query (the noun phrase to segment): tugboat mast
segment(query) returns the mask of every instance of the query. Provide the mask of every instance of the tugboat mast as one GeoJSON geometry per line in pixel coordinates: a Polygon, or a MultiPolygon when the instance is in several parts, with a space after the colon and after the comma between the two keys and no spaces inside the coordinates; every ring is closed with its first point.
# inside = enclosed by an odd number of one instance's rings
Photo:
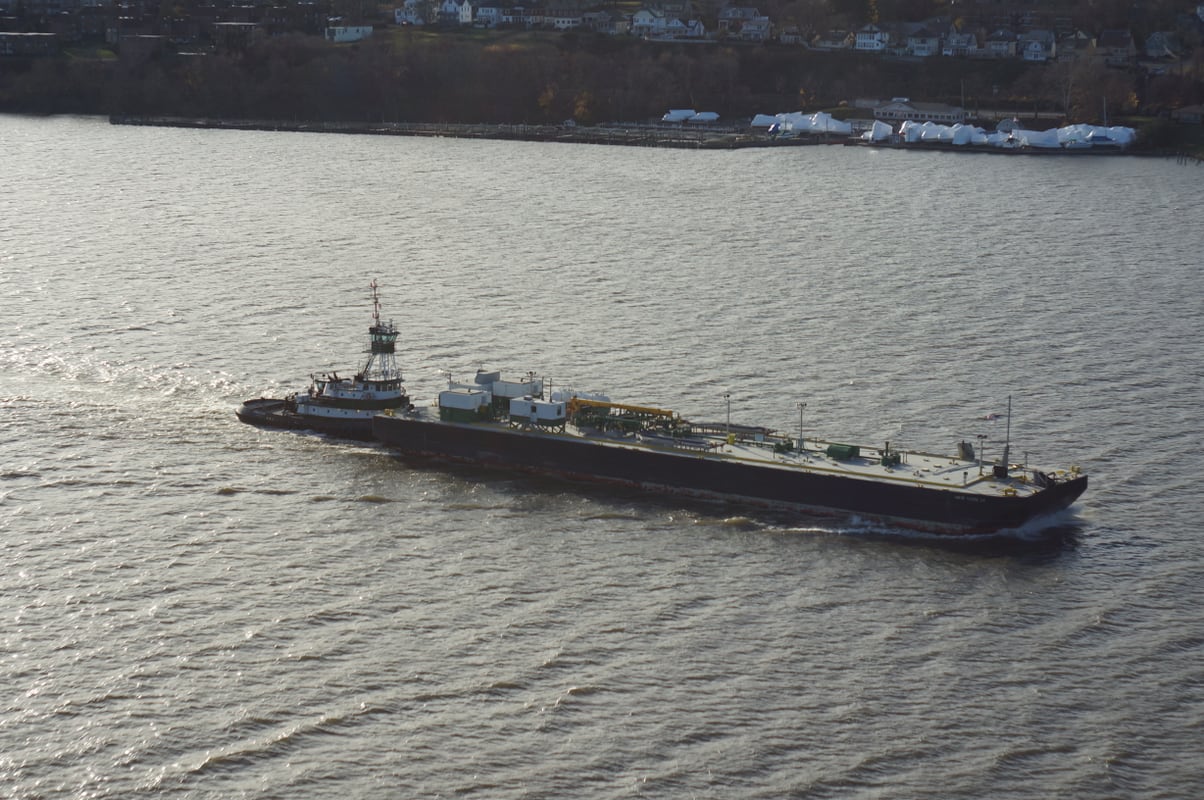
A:
{"type": "Polygon", "coordinates": [[[373,305],[373,324],[369,329],[370,338],[369,357],[361,373],[365,381],[401,381],[402,375],[396,364],[395,353],[395,345],[398,334],[392,320],[381,323],[378,285],[375,279],[370,283],[373,305]]]}
{"type": "Polygon", "coordinates": [[[1002,463],[1004,470],[1004,475],[1006,476],[1010,463],[1010,433],[1012,405],[1012,397],[1009,393],[1008,400],[1008,406],[1006,427],[1005,442],[1003,453],[1002,463]]]}

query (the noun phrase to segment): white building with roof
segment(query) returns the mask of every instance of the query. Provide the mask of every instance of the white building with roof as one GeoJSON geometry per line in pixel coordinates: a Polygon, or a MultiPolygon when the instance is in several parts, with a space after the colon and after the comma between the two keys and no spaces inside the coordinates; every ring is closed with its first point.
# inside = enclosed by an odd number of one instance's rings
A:
{"type": "Polygon", "coordinates": [[[1018,36],[1017,48],[1022,60],[1037,62],[1044,62],[1056,58],[1056,37],[1052,31],[1039,29],[1029,31],[1018,36]]]}
{"type": "Polygon", "coordinates": [[[874,118],[886,122],[902,121],[923,122],[932,122],[950,125],[964,123],[966,116],[964,108],[937,103],[912,102],[909,98],[897,97],[874,108],[874,118]]]}
{"type": "Polygon", "coordinates": [[[884,52],[890,44],[890,35],[888,31],[874,24],[867,24],[857,31],[854,46],[854,50],[865,52],[884,52]]]}
{"type": "Polygon", "coordinates": [[[394,10],[394,20],[397,25],[413,25],[418,26],[427,24],[428,20],[426,16],[427,12],[430,7],[428,0],[404,0],[403,6],[394,10]]]}
{"type": "Polygon", "coordinates": [[[945,36],[942,47],[942,55],[951,57],[964,56],[972,56],[978,53],[978,44],[976,35],[972,32],[964,32],[952,30],[945,36]]]}

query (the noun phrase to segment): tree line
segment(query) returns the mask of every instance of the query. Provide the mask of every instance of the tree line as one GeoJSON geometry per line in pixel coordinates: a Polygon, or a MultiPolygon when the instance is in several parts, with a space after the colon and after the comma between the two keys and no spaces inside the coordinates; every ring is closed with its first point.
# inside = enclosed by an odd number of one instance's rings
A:
{"type": "Polygon", "coordinates": [[[572,119],[581,124],[644,121],[677,106],[717,112],[726,118],[829,107],[855,98],[903,96],[964,106],[969,110],[1004,107],[1065,114],[1072,121],[1093,121],[1106,106],[1112,114],[1130,113],[1151,103],[1170,108],[1204,100],[1204,86],[1188,73],[1148,79],[1090,62],[1028,66],[1022,62],[942,58],[919,61],[892,60],[853,53],[820,53],[784,46],[654,44],[629,39],[578,33],[435,34],[402,28],[347,46],[336,46],[316,37],[290,35],[270,39],[240,52],[188,56],[173,53],[132,63],[123,59],[68,58],[9,61],[0,73],[0,110],[45,113],[125,114],[306,121],[552,123],[572,119]]]}

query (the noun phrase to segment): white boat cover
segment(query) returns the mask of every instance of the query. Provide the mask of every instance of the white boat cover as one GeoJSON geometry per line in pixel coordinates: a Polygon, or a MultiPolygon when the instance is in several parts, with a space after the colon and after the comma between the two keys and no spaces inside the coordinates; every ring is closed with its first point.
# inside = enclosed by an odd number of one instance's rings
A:
{"type": "Polygon", "coordinates": [[[900,126],[899,133],[904,142],[913,143],[920,141],[920,136],[923,129],[921,124],[906,119],[900,126]]]}
{"type": "Polygon", "coordinates": [[[825,112],[818,112],[808,115],[801,112],[779,113],[776,117],[779,126],[778,130],[785,133],[834,133],[847,135],[852,133],[852,126],[848,123],[834,118],[825,112]]]}
{"type": "Polygon", "coordinates": [[[1102,136],[1108,143],[1124,147],[1132,144],[1136,137],[1136,131],[1132,128],[1121,126],[1106,127],[1087,124],[1076,124],[1059,128],[1056,132],[1060,143],[1064,146],[1081,146],[1090,144],[1094,141],[1100,141],[1102,136]]]}
{"type": "Polygon", "coordinates": [[[883,141],[889,138],[893,133],[893,128],[888,124],[879,120],[875,120],[871,128],[862,135],[862,138],[867,141],[883,141]]]}
{"type": "Polygon", "coordinates": [[[1109,137],[1120,144],[1124,146],[1131,144],[1136,140],[1136,131],[1132,128],[1121,126],[1114,126],[1107,128],[1109,137]]]}
{"type": "Polygon", "coordinates": [[[972,136],[975,130],[973,126],[969,126],[962,124],[956,124],[951,128],[949,141],[953,144],[961,146],[970,144],[972,140],[972,136]]]}
{"type": "MultiPolygon", "coordinates": [[[[1095,142],[1109,146],[1128,146],[1136,139],[1135,129],[1121,126],[1106,127],[1080,124],[1042,131],[1027,130],[1018,128],[1010,133],[997,131],[989,134],[983,129],[975,126],[960,124],[949,126],[931,122],[920,123],[908,120],[901,123],[898,133],[905,143],[937,142],[962,146],[969,145],[1007,147],[1023,146],[1050,149],[1065,146],[1084,146],[1095,142]]],[[[851,126],[823,112],[807,115],[799,111],[771,116],[759,114],[754,117],[752,125],[756,127],[778,126],[777,130],[784,133],[851,133],[851,126]]],[[[883,141],[893,133],[891,126],[876,119],[871,129],[860,137],[867,141],[883,141]]]]}
{"type": "Polygon", "coordinates": [[[662,121],[667,122],[681,122],[686,120],[698,113],[692,109],[672,109],[662,116],[662,121]]]}
{"type": "Polygon", "coordinates": [[[719,114],[715,112],[697,112],[687,119],[688,122],[697,123],[707,123],[717,121],[719,118],[719,114]]]}
{"type": "Polygon", "coordinates": [[[952,136],[949,127],[944,125],[926,121],[922,126],[920,137],[920,141],[933,142],[948,143],[952,141],[952,136]]]}
{"type": "Polygon", "coordinates": [[[1051,129],[1044,131],[1037,131],[1022,129],[1013,130],[1013,137],[1023,146],[1051,149],[1061,147],[1056,129],[1051,129]]]}
{"type": "Polygon", "coordinates": [[[757,114],[751,121],[755,128],[764,126],[772,129],[776,124],[778,133],[789,134],[852,134],[852,125],[834,117],[829,113],[819,111],[812,114],[805,114],[801,111],[793,111],[789,113],[781,113],[771,117],[766,114],[757,114]]]}

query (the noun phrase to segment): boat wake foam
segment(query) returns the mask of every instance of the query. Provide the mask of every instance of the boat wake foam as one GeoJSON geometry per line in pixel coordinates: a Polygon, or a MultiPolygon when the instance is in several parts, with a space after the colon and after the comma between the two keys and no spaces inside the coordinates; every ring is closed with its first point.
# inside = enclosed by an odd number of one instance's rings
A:
{"type": "Polygon", "coordinates": [[[851,517],[838,523],[806,525],[765,525],[767,531],[784,534],[845,536],[864,539],[905,543],[951,551],[981,555],[1028,555],[1044,553],[1057,553],[1076,548],[1082,540],[1083,522],[1073,510],[1067,509],[1035,518],[1020,527],[979,534],[963,534],[956,536],[891,525],[884,522],[856,517],[851,517]]]}

